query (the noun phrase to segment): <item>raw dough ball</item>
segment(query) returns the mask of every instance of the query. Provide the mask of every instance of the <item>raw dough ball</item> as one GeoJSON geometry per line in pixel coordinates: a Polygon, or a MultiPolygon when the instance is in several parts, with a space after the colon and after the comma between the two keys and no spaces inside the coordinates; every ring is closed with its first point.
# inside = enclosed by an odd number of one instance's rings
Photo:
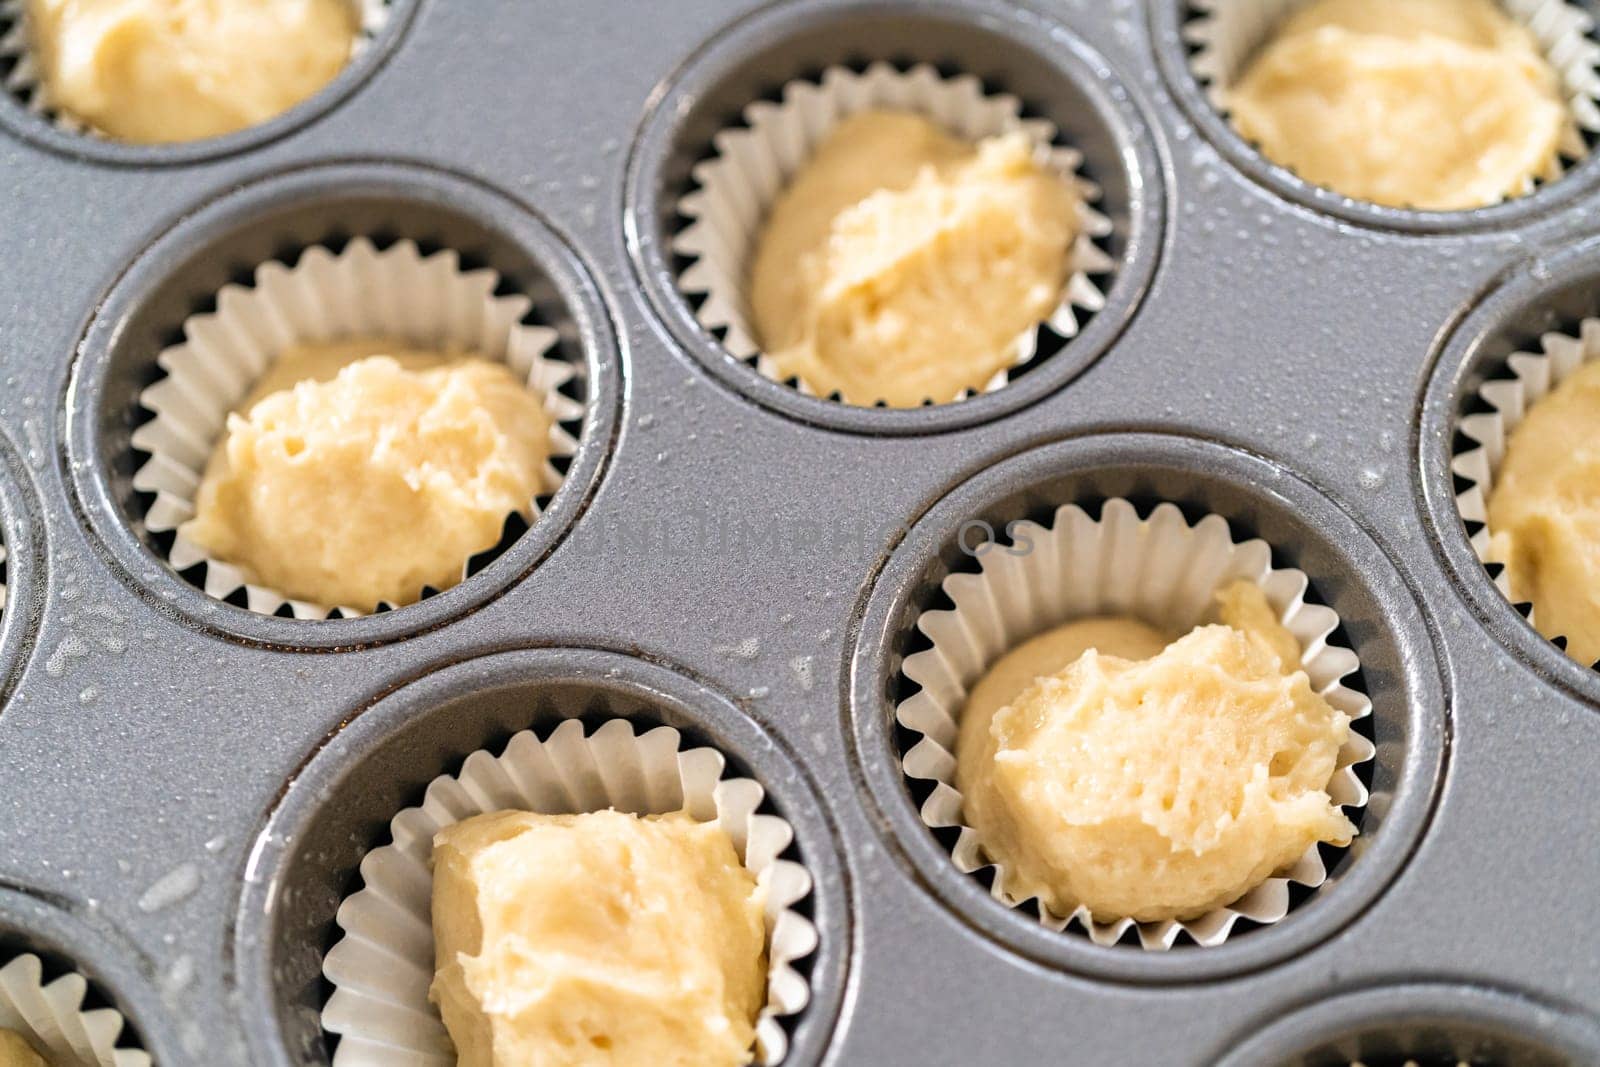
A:
{"type": "Polygon", "coordinates": [[[285,352],[262,385],[228,421],[225,438],[210,461],[197,495],[195,516],[180,531],[217,559],[240,566],[257,582],[289,598],[371,612],[382,602],[401,605],[416,601],[425,585],[444,590],[460,581],[468,558],[499,543],[507,516],[527,513],[543,482],[549,424],[540,399],[504,365],[476,358],[407,351],[380,341],[298,347],[285,352]]]}
{"type": "Polygon", "coordinates": [[[1586,665],[1600,661],[1600,362],[1589,362],[1533,406],[1511,435],[1488,501],[1488,526],[1491,536],[1491,559],[1506,563],[1513,599],[1534,603],[1534,620],[1540,632],[1550,637],[1566,636],[1568,653],[1586,665]]]}
{"type": "Polygon", "coordinates": [[[1478,208],[1524,192],[1529,181],[1559,174],[1559,150],[1573,131],[1571,115],[1561,99],[1559,81],[1531,32],[1505,14],[1492,0],[1317,0],[1288,19],[1226,94],[1226,105],[1241,136],[1259,145],[1264,155],[1312,182],[1351,197],[1397,207],[1446,210],[1478,208]]]}
{"type": "Polygon", "coordinates": [[[838,393],[849,404],[907,407],[954,400],[966,390],[978,390],[1013,363],[1013,342],[1056,309],[1069,274],[1071,248],[1078,231],[1078,198],[1068,179],[1036,164],[1028,137],[1017,132],[968,146],[917,115],[868,111],[841,122],[778,200],[758,242],[750,298],[761,343],[784,377],[795,376],[820,395],[838,393]]]}
{"type": "Polygon", "coordinates": [[[0,1067],[49,1067],[48,1063],[29,1043],[21,1034],[9,1029],[0,1029],[0,1067]]]}
{"type": "Polygon", "coordinates": [[[433,908],[437,971],[430,995],[439,1005],[463,1067],[520,1067],[531,1064],[591,1067],[717,1067],[751,1062],[755,1020],[767,997],[762,891],[738,857],[725,830],[682,814],[642,817],[610,811],[557,816],[507,811],[475,817],[441,831],[435,838],[433,908]]]}
{"type": "Polygon", "coordinates": [[[116,139],[138,143],[191,141],[232,132],[274,117],[314,94],[339,73],[349,59],[360,26],[351,0],[29,0],[26,11],[29,42],[54,106],[116,139]]]}
{"type": "Polygon", "coordinates": [[[1348,732],[1348,718],[1315,693],[1298,665],[1299,645],[1277,622],[1258,587],[1241,581],[1218,595],[1222,625],[1202,626],[1164,648],[1164,636],[1138,622],[1104,619],[1070,624],[1022,646],[978,684],[963,714],[957,776],[967,821],[977,832],[987,855],[1007,868],[1007,885],[1065,915],[1082,903],[1099,921],[1191,918],[1230,903],[1293,862],[1319,840],[1346,845],[1356,831],[1325,792],[1348,732]],[[1051,672],[1023,682],[1033,665],[1051,672]]]}

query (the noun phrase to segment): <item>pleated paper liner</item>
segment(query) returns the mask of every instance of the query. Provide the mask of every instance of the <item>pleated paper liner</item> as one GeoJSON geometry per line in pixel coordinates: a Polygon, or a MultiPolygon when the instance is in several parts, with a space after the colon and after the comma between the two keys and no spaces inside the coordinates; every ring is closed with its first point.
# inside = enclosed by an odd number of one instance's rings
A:
{"type": "Polygon", "coordinates": [[[639,734],[628,720],[612,718],[588,734],[580,720],[567,720],[542,739],[531,730],[516,734],[499,754],[482,749],[467,757],[458,775],[441,775],[428,786],[423,804],[397,813],[389,825],[392,841],[368,853],[359,865],[364,887],[341,902],[336,918],[344,936],[328,953],[322,970],[334,989],[323,1010],[323,1027],[340,1036],[334,1067],[450,1067],[457,1060],[443,1023],[426,995],[434,974],[434,942],[431,924],[431,844],[439,830],[479,814],[507,809],[552,813],[578,813],[609,808],[643,815],[684,810],[700,821],[716,820],[729,835],[743,862],[765,888],[769,995],[756,1027],[756,1064],[773,1067],[785,1058],[789,1039],[780,1019],[800,1013],[811,1000],[810,985],[794,965],[818,947],[818,930],[800,909],[811,893],[814,879],[803,865],[781,857],[794,839],[792,826],[779,816],[760,811],[766,791],[753,779],[728,776],[727,759],[712,747],[686,748],[680,731],[663,725],[639,734]]]}
{"type": "Polygon", "coordinates": [[[675,252],[692,260],[678,275],[678,288],[691,302],[700,325],[720,338],[727,351],[765,377],[814,396],[816,391],[798,379],[785,380],[757,342],[746,288],[760,232],[775,201],[841,120],[871,109],[887,109],[921,114],[962,139],[973,141],[1020,130],[1034,143],[1037,160],[1071,180],[1079,199],[1079,234],[1071,251],[1070,275],[1058,306],[1045,321],[1024,331],[1008,346],[1009,369],[996,375],[980,391],[989,392],[1002,388],[1015,370],[1034,360],[1042,349],[1054,351],[1079,332],[1080,321],[1105,306],[1102,282],[1113,269],[1111,258],[1094,242],[1112,232],[1112,222],[1094,208],[1101,189],[1078,172],[1083,158],[1076,150],[1057,144],[1057,127],[1047,120],[1023,116],[1021,103],[1014,95],[985,93],[982,83],[973,75],[945,77],[926,64],[903,71],[879,61],[861,71],[831,66],[816,80],[793,80],[783,87],[780,102],[754,101],[743,112],[744,125],[723,129],[712,138],[714,154],[693,167],[694,189],[678,201],[677,213],[691,221],[672,243],[675,252]]]}
{"type": "Polygon", "coordinates": [[[125,1018],[111,1007],[84,1009],[89,983],[80,973],[68,973],[47,982],[40,958],[30,953],[11,958],[0,970],[0,1028],[18,1032],[54,1067],[150,1067],[153,1059],[142,1049],[118,1046],[125,1029],[125,1018]]]}
{"type": "MultiPolygon", "coordinates": [[[[58,109],[39,71],[31,51],[27,13],[27,0],[0,0],[0,70],[3,74],[3,87],[30,111],[44,117],[65,132],[102,138],[104,134],[66,111],[58,109]]],[[[390,0],[347,0],[359,15],[359,32],[353,46],[350,61],[354,61],[371,43],[383,28],[389,16],[390,0]]]]}
{"type": "MultiPolygon", "coordinates": [[[[1302,664],[1313,689],[1354,722],[1371,714],[1369,698],[1341,682],[1361,667],[1352,650],[1330,642],[1341,621],[1332,609],[1305,601],[1309,580],[1301,570],[1272,567],[1270,546],[1259,539],[1235,542],[1226,519],[1209,514],[1191,526],[1177,506],[1162,503],[1144,520],[1127,500],[1106,501],[1097,520],[1077,505],[1060,506],[1048,527],[1030,521],[1017,525],[1014,541],[1033,543],[1026,555],[991,549],[979,558],[979,572],[949,575],[941,586],[954,608],[924,611],[915,624],[932,646],[906,657],[901,672],[921,688],[896,708],[897,722],[918,739],[903,757],[904,774],[930,788],[920,818],[931,830],[956,830],[952,860],[962,872],[975,875],[992,871],[991,895],[1009,908],[1031,910],[1049,930],[1082,929],[1095,944],[1115,945],[1133,930],[1144,950],[1166,950],[1184,933],[1202,947],[1224,943],[1242,918],[1264,925],[1281,921],[1291,909],[1290,882],[1312,891],[1324,884],[1327,874],[1319,847],[1310,847],[1297,862],[1227,906],[1188,921],[1098,923],[1081,906],[1068,915],[1053,914],[1040,899],[1014,894],[1007,870],[987,855],[976,831],[964,822],[962,795],[955,783],[955,747],[960,718],[972,688],[1001,656],[1033,636],[1074,619],[1101,616],[1133,617],[1169,632],[1184,633],[1208,620],[1217,591],[1239,579],[1256,583],[1302,648],[1302,664]]],[[[1372,743],[1353,730],[1340,751],[1327,794],[1356,822],[1369,794],[1354,769],[1376,755],[1372,743]]]]}
{"type": "MultiPolygon", "coordinates": [[[[1456,450],[1450,466],[1456,478],[1455,500],[1474,551],[1501,593],[1537,629],[1537,606],[1514,596],[1506,566],[1491,559],[1491,531],[1488,525],[1488,501],[1511,436],[1531,408],[1585,364],[1600,357],[1600,318],[1589,318],[1578,324],[1576,336],[1552,331],[1540,337],[1540,352],[1515,352],[1506,360],[1506,376],[1486,380],[1476,392],[1483,410],[1461,416],[1457,425],[1456,450]]],[[[1567,652],[1565,636],[1546,636],[1556,646],[1567,652]]],[[[1584,664],[1599,671],[1600,664],[1584,664]]]]}
{"type": "MultiPolygon", "coordinates": [[[[1530,179],[1518,195],[1529,195],[1544,181],[1551,181],[1590,152],[1590,144],[1600,133],[1600,43],[1593,38],[1594,17],[1578,5],[1564,0],[1500,0],[1505,12],[1531,30],[1551,66],[1556,71],[1573,119],[1560,146],[1556,169],[1545,179],[1530,179]]],[[[1259,49],[1264,46],[1287,17],[1312,0],[1188,0],[1193,16],[1184,23],[1183,37],[1191,49],[1190,66],[1214,107],[1227,117],[1227,93],[1259,49]]]]}
{"type": "MultiPolygon", "coordinates": [[[[355,238],[336,254],[321,245],[306,249],[292,266],[274,260],[257,267],[250,285],[228,285],[219,292],[214,312],[192,316],[183,323],[184,341],[163,351],[157,361],[165,376],[140,393],[140,404],[156,416],[133,433],[132,447],[148,456],[133,478],[134,489],[154,496],[143,522],[151,534],[172,538],[166,556],[173,567],[215,599],[240,601],[251,611],[310,619],[362,615],[350,607],[297,600],[254,582],[243,568],[215,559],[179,529],[195,512],[195,499],[206,465],[224,433],[227,414],[239,404],[282,351],[297,343],[372,338],[392,339],[424,349],[459,349],[507,364],[541,398],[551,426],[541,490],[519,516],[529,526],[562,483],[567,461],[575,454],[584,406],[561,391],[579,372],[577,366],[553,356],[556,330],[524,322],[534,305],[524,294],[497,295],[501,276],[489,269],[463,270],[457,254],[449,249],[424,256],[412,240],[400,241],[381,251],[367,238],[355,238]]],[[[462,581],[473,571],[473,560],[462,560],[462,581]]],[[[418,589],[419,599],[437,590],[418,589]]]]}

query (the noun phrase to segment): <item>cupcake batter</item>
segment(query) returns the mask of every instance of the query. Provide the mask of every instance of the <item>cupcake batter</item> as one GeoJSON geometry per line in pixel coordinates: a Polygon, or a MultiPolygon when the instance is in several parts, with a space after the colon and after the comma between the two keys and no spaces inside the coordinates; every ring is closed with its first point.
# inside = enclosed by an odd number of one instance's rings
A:
{"type": "Polygon", "coordinates": [[[9,1029],[0,1029],[0,1067],[49,1067],[48,1063],[37,1052],[21,1034],[9,1029]]]}
{"type": "Polygon", "coordinates": [[[796,377],[819,395],[838,393],[846,403],[903,407],[953,400],[967,390],[977,391],[1014,362],[1014,342],[1056,308],[1069,275],[1071,247],[1078,231],[1078,197],[1067,179],[1038,165],[1028,138],[1017,132],[972,145],[951,137],[926,119],[908,114],[874,110],[842,121],[777,201],[758,243],[752,277],[751,302],[760,343],[784,377],[796,377]]]}
{"type": "Polygon", "coordinates": [[[1586,665],[1600,661],[1600,361],[1585,364],[1529,409],[1525,418],[1511,434],[1487,504],[1491,559],[1505,563],[1514,600],[1533,602],[1535,625],[1548,637],[1566,636],[1568,654],[1586,665]]]}
{"type": "Polygon", "coordinates": [[[113,138],[134,143],[182,142],[221,135],[270,119],[312,95],[335,77],[348,61],[360,26],[352,0],[27,0],[27,36],[51,104],[113,138]]]}
{"type": "Polygon", "coordinates": [[[1559,149],[1575,131],[1556,75],[1531,32],[1503,12],[1493,0],[1317,0],[1288,18],[1225,96],[1236,129],[1270,159],[1308,180],[1351,197],[1391,206],[1455,211],[1485,206],[1522,193],[1530,181],[1559,175],[1559,149]]]}
{"type": "Polygon", "coordinates": [[[438,969],[431,991],[457,1049],[460,1067],[560,1064],[566,1067],[731,1067],[752,1061],[755,1019],[766,1000],[765,934],[761,888],[738,858],[727,832],[682,813],[642,817],[610,811],[565,816],[506,811],[476,817],[445,829],[435,838],[433,914],[438,969]]]}
{"type": "Polygon", "coordinates": [[[1082,903],[1099,921],[1191,918],[1232,902],[1294,861],[1319,840],[1346,845],[1356,830],[1325,793],[1348,729],[1348,718],[1310,690],[1295,639],[1278,623],[1258,586],[1239,581],[1219,594],[1220,625],[1202,626],[1174,642],[1138,621],[1099,619],[1069,624],[1016,649],[977,685],[963,713],[956,774],[967,818],[991,858],[1007,867],[1007,885],[1023,895],[1036,895],[1060,915],[1082,903]]]}
{"type": "Polygon", "coordinates": [[[997,711],[1009,705],[1039,678],[1060,674],[1090,650],[1131,660],[1145,660],[1162,652],[1172,638],[1141,622],[1124,618],[1104,617],[1079,620],[1051,629],[1008,652],[995,663],[972,690],[959,722],[958,753],[958,784],[966,796],[969,821],[988,804],[988,789],[976,783],[986,782],[986,768],[993,762],[997,742],[990,728],[997,711]]]}
{"type": "Polygon", "coordinates": [[[441,590],[458,583],[468,558],[497,544],[508,515],[525,514],[542,486],[549,424],[540,400],[502,364],[466,355],[417,352],[379,341],[295,347],[285,352],[240,409],[228,418],[225,438],[211,459],[196,497],[196,514],[179,532],[217,559],[237,565],[259,583],[289,598],[371,612],[383,601],[396,606],[416,601],[425,585],[441,590]]]}

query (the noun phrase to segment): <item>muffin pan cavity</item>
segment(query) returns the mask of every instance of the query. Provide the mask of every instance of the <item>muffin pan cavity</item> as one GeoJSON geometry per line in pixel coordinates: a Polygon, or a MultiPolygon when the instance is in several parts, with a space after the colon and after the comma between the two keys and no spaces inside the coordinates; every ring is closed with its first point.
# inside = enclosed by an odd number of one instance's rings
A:
{"type": "MultiPolygon", "coordinates": [[[[1427,633],[1387,558],[1342,511],[1291,474],[1252,456],[1200,441],[1158,435],[1080,438],[1022,453],[972,479],[932,506],[896,549],[864,602],[860,636],[850,664],[851,724],[863,773],[902,856],[943,901],[976,929],[1027,956],[1065,969],[1132,981],[1194,981],[1257,967],[1302,952],[1355,918],[1393,879],[1422,834],[1442,772],[1449,720],[1427,633]],[[1225,520],[1235,546],[1259,537],[1272,571],[1261,582],[1271,598],[1281,572],[1293,568],[1309,580],[1299,605],[1287,599],[1289,626],[1309,649],[1329,646],[1327,670],[1314,658],[1308,665],[1320,690],[1340,674],[1354,714],[1369,699],[1372,714],[1356,718],[1349,767],[1362,786],[1336,797],[1361,830],[1349,849],[1318,848],[1325,879],[1291,876],[1282,913],[1245,902],[1233,917],[1158,932],[1124,924],[1113,930],[1043,921],[1035,908],[1004,905],[992,896],[993,868],[952,862],[961,852],[959,828],[926,816],[937,785],[922,768],[938,764],[927,752],[932,739],[906,727],[905,703],[931,675],[906,661],[932,644],[917,625],[924,613],[951,609],[945,578],[979,570],[972,545],[1003,552],[1009,525],[1025,519],[1049,528],[1062,505],[1077,505],[1090,520],[1155,519],[1153,527],[1225,520]],[[1312,616],[1331,608],[1338,628],[1314,638],[1312,616]],[[1370,790],[1371,803],[1361,810],[1362,790],[1370,790]]],[[[1152,582],[1126,597],[1131,614],[1152,582]]]]}
{"type": "Polygon", "coordinates": [[[226,135],[194,141],[149,145],[120,142],[106,137],[52,107],[40,85],[36,65],[29,51],[25,11],[29,0],[0,0],[0,128],[64,155],[109,164],[137,167],[191,164],[240,153],[284,137],[331,110],[363,84],[380,67],[402,38],[421,0],[348,0],[359,20],[360,27],[351,58],[340,73],[313,96],[285,112],[259,124],[226,135]]]}
{"type": "MultiPolygon", "coordinates": [[[[673,670],[610,652],[580,649],[545,649],[500,653],[442,668],[379,699],[323,745],[295,776],[257,838],[234,928],[234,964],[254,1063],[278,1065],[330,1062],[334,1040],[321,1026],[329,987],[322,978],[325,955],[342,936],[338,926],[354,913],[340,902],[363,887],[360,864],[369,851],[390,843],[390,818],[425,800],[459,815],[448,784],[434,783],[440,775],[475,776],[511,742],[520,753],[537,737],[547,752],[561,749],[579,736],[663,739],[648,732],[664,725],[679,731],[679,755],[712,748],[726,760],[720,777],[752,779],[766,791],[758,809],[788,823],[794,834],[779,863],[810,872],[810,891],[792,904],[774,939],[807,922],[829,933],[790,961],[785,986],[804,979],[811,987],[803,1006],[771,1015],[763,1062],[816,1063],[828,1045],[844,993],[849,926],[848,902],[834,837],[806,778],[774,742],[730,702],[673,670]]],[[[356,999],[346,999],[340,1009],[346,1015],[356,999]]]]}
{"type": "Polygon", "coordinates": [[[241,638],[316,648],[381,642],[437,623],[481,603],[531,568],[558,542],[604,464],[619,392],[614,337],[597,293],[575,256],[539,220],[483,186],[412,167],[349,165],[308,170],[259,182],[188,217],[153,246],[126,274],[92,323],[74,369],[69,441],[84,515],[135,579],[214,628],[241,638]],[[297,339],[386,336],[427,348],[470,328],[486,298],[497,327],[483,326],[484,337],[509,342],[501,357],[542,386],[552,423],[551,458],[531,527],[518,515],[508,519],[500,545],[469,560],[466,580],[402,608],[353,619],[338,608],[292,603],[196,552],[175,529],[192,511],[193,488],[205,461],[194,426],[215,432],[228,402],[198,400],[243,355],[297,339]],[[341,269],[363,263],[374,280],[332,309],[323,298],[364,272],[341,269]],[[470,315],[452,298],[425,299],[433,278],[467,292],[470,315]],[[381,327],[340,321],[367,304],[381,327]]]}
{"type": "Polygon", "coordinates": [[[1519,372],[1546,386],[1560,379],[1553,366],[1575,366],[1595,357],[1597,326],[1584,323],[1600,317],[1600,239],[1589,239],[1511,273],[1451,330],[1437,358],[1423,398],[1420,430],[1421,494],[1435,542],[1466,598],[1496,637],[1541,674],[1594,704],[1600,703],[1600,671],[1567,655],[1564,641],[1549,640],[1528,621],[1535,609],[1530,603],[1513,603],[1503,565],[1486,561],[1489,533],[1486,524],[1487,484],[1500,458],[1511,425],[1500,409],[1520,419],[1541,389],[1530,390],[1520,382],[1519,372]]]}
{"type": "Polygon", "coordinates": [[[53,1063],[105,1067],[159,1067],[162,1045],[151,1042],[156,1035],[142,1031],[140,1021],[159,1017],[140,987],[139,968],[124,961],[114,940],[89,927],[77,914],[10,885],[0,887],[0,1028],[14,1030],[53,1063]]]}
{"type": "Polygon", "coordinates": [[[23,487],[28,484],[23,466],[6,439],[0,435],[0,715],[11,693],[38,623],[39,606],[35,591],[36,572],[43,548],[36,541],[38,527],[23,487]]]}
{"type": "Polygon", "coordinates": [[[1562,95],[1570,105],[1580,144],[1568,144],[1561,153],[1563,173],[1557,181],[1536,184],[1528,193],[1487,207],[1456,211],[1427,211],[1396,208],[1354,199],[1312,183],[1267,159],[1235,130],[1220,102],[1221,88],[1237,75],[1283,17],[1307,0],[1159,0],[1148,5],[1158,62],[1172,91],[1197,129],[1242,173],[1287,200],[1316,211],[1376,229],[1415,233],[1456,233],[1515,226],[1572,201],[1600,182],[1600,164],[1592,151],[1600,137],[1600,38],[1596,37],[1591,8],[1568,0],[1508,0],[1507,12],[1532,30],[1560,78],[1562,95]]]}
{"type": "Polygon", "coordinates": [[[1163,221],[1153,133],[1104,59],[1047,16],[1013,4],[963,3],[827,2],[777,4],[720,32],[677,75],[653,108],[629,161],[629,248],[651,301],[683,347],[719,380],[759,403],[806,422],[861,433],[925,433],[973,425],[1029,404],[1061,387],[1091,364],[1131,317],[1154,269],[1163,221]],[[1008,105],[1025,128],[1042,132],[1076,176],[1089,208],[1063,308],[1027,340],[1026,356],[990,387],[962,400],[914,409],[851,406],[777,379],[752,338],[739,280],[764,211],[763,194],[728,190],[730,179],[759,174],[751,188],[778,190],[785,184],[765,172],[796,153],[796,134],[815,140],[817,115],[852,112],[862,103],[921,111],[970,137],[997,132],[1008,105]],[[751,140],[771,141],[772,153],[747,152],[751,140]],[[790,130],[773,118],[786,109],[797,117],[790,130]]]}
{"type": "Polygon", "coordinates": [[[1266,1063],[1286,1067],[1404,1067],[1456,1067],[1461,1064],[1501,1067],[1566,1067],[1600,1061],[1600,1025],[1580,1014],[1509,991],[1469,985],[1421,982],[1379,987],[1332,997],[1269,1022],[1216,1061],[1219,1067],[1250,1067],[1266,1063]]]}

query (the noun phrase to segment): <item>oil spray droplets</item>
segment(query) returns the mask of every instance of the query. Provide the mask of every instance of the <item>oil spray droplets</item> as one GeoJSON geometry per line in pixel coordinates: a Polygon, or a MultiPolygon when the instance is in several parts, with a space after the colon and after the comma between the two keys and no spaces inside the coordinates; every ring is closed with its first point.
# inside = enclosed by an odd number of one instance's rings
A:
{"type": "Polygon", "coordinates": [[[759,656],[761,648],[759,638],[752,637],[741,641],[738,645],[717,646],[713,649],[717,654],[731,658],[746,660],[753,660],[759,656]]]}
{"type": "Polygon", "coordinates": [[[152,914],[173,906],[189,898],[200,888],[200,872],[194,864],[185,862],[153,882],[137,902],[140,910],[148,914],[152,914]]]}
{"type": "Polygon", "coordinates": [[[790,661],[790,667],[796,678],[802,691],[810,691],[814,684],[813,657],[808,655],[795,656],[790,661]]]}
{"type": "MultiPolygon", "coordinates": [[[[67,608],[59,620],[65,631],[50,652],[45,661],[45,671],[52,678],[62,678],[77,664],[100,654],[121,655],[128,650],[127,620],[112,604],[83,602],[84,589],[78,584],[78,574],[71,569],[63,575],[63,586],[58,595],[67,608]]],[[[80,701],[85,704],[92,703],[99,693],[92,685],[80,693],[80,701]]]]}
{"type": "Polygon", "coordinates": [[[73,665],[98,653],[120,655],[127,651],[127,639],[122,630],[127,620],[108,604],[90,605],[62,617],[62,623],[69,629],[58,642],[46,660],[46,673],[52,677],[63,677],[73,665]]]}
{"type": "MultiPolygon", "coordinates": [[[[24,395],[21,400],[22,413],[20,419],[10,424],[20,426],[25,458],[29,466],[35,469],[41,469],[46,465],[49,454],[47,443],[48,437],[43,424],[36,412],[38,405],[38,399],[31,395],[24,395]]],[[[10,378],[6,381],[8,386],[14,385],[16,378],[10,378]]]]}
{"type": "Polygon", "coordinates": [[[26,454],[29,465],[36,469],[44,467],[46,460],[45,438],[39,420],[31,418],[25,418],[22,424],[23,435],[26,443],[26,454]]]}
{"type": "Polygon", "coordinates": [[[196,970],[193,958],[187,955],[181,955],[165,971],[161,978],[162,992],[169,994],[175,994],[183,991],[193,984],[196,970]]]}

